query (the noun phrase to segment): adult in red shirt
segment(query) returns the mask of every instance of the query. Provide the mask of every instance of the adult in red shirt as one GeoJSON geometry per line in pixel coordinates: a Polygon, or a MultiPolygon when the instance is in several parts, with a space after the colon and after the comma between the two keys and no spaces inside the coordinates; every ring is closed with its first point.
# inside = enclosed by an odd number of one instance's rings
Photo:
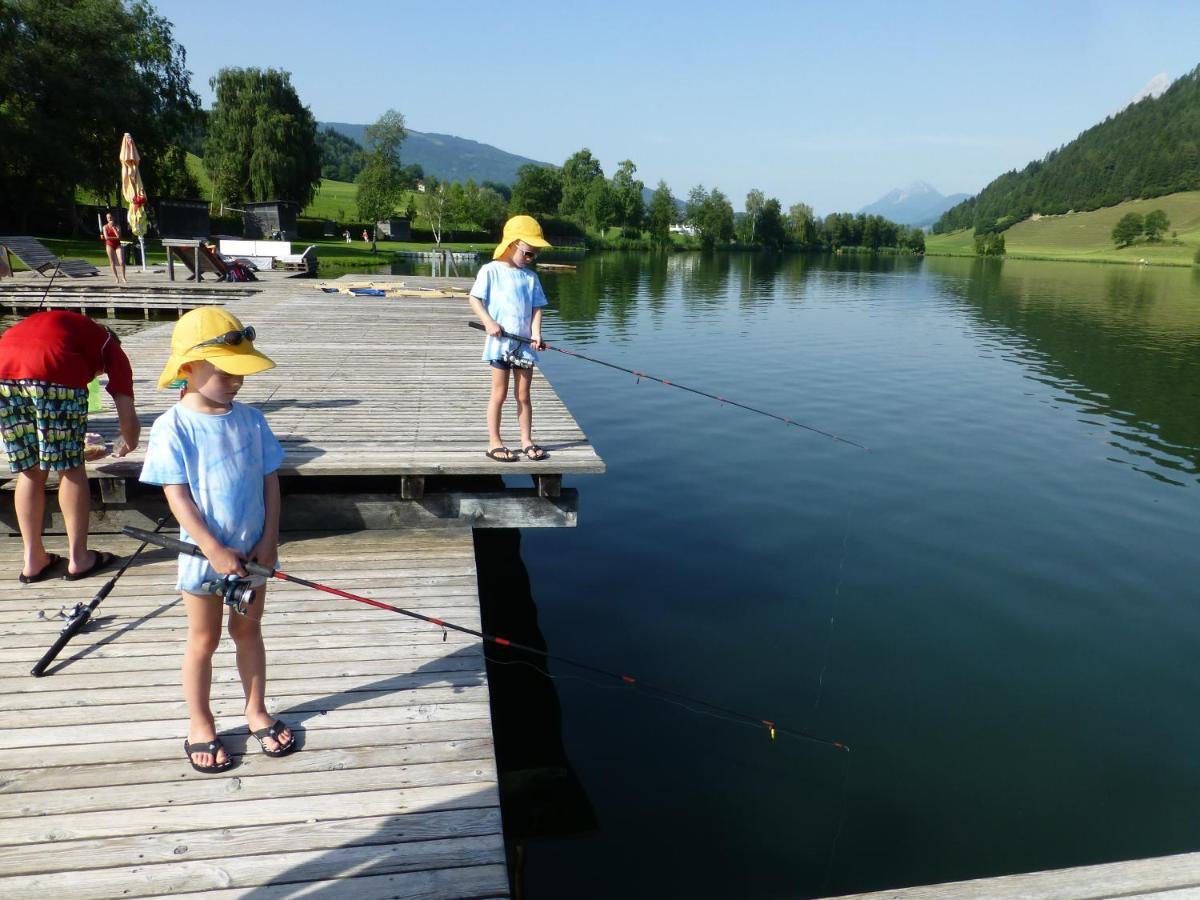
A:
{"type": "Polygon", "coordinates": [[[115,442],[114,455],[123,457],[139,445],[140,425],[134,404],[131,364],[112,331],[80,314],[66,311],[45,311],[29,316],[0,335],[0,426],[11,471],[16,473],[15,507],[25,550],[20,582],[29,583],[50,577],[61,558],[45,550],[42,539],[46,481],[50,470],[60,471],[59,504],[65,523],[69,552],[66,579],[73,580],[95,573],[111,563],[115,557],[103,551],[88,551],[87,532],[90,509],[90,492],[84,463],[87,417],[87,384],[103,372],[119,416],[120,439],[115,442]]]}

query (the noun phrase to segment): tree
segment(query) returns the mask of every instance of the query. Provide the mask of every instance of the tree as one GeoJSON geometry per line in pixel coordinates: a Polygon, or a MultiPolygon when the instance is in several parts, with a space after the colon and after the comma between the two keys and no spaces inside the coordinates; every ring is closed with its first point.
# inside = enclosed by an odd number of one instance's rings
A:
{"type": "MultiPolygon", "coordinates": [[[[322,177],[343,182],[354,182],[365,165],[365,155],[361,144],[327,126],[318,132],[317,139],[322,161],[322,177]]],[[[202,146],[198,155],[202,155],[203,150],[202,146]]]]}
{"type": "Polygon", "coordinates": [[[792,240],[801,248],[811,248],[817,245],[817,224],[811,207],[803,203],[797,203],[788,208],[788,222],[792,235],[792,240]]]}
{"type": "Polygon", "coordinates": [[[150,196],[196,196],[199,189],[187,170],[184,144],[200,123],[199,99],[191,88],[185,51],[174,39],[170,22],[142,0],[6,0],[0,3],[0,187],[0,215],[17,231],[29,231],[32,219],[51,224],[58,220],[71,221],[76,188],[84,188],[112,203],[119,197],[120,174],[116,157],[124,131],[133,134],[142,156],[141,175],[150,196]]]}
{"type": "Polygon", "coordinates": [[[508,211],[513,215],[523,214],[538,217],[554,215],[558,212],[562,195],[562,178],[560,172],[556,169],[535,164],[526,164],[517,169],[517,182],[513,185],[508,211]]]}
{"type": "Polygon", "coordinates": [[[762,191],[758,189],[751,189],[746,196],[745,205],[745,211],[749,229],[749,241],[753,243],[756,235],[758,222],[764,208],[766,200],[762,191]]]}
{"type": "Polygon", "coordinates": [[[377,225],[380,220],[391,216],[403,196],[406,185],[399,154],[400,148],[407,135],[403,114],[389,109],[374,123],[367,127],[365,134],[367,144],[366,163],[356,179],[357,189],[357,206],[359,217],[371,224],[372,252],[376,251],[377,225]]]}
{"type": "Polygon", "coordinates": [[[774,197],[765,201],[758,215],[758,236],[764,248],[769,251],[778,252],[784,247],[787,239],[787,232],[785,226],[780,202],[774,197]]]}
{"type": "Polygon", "coordinates": [[[644,183],[634,177],[638,167],[630,160],[625,160],[619,163],[618,169],[610,184],[614,209],[614,222],[628,232],[635,232],[640,229],[645,215],[644,183]]]}
{"type": "Polygon", "coordinates": [[[686,209],[687,220],[698,230],[702,245],[709,250],[717,243],[727,243],[732,239],[734,231],[734,218],[732,206],[726,197],[717,188],[708,193],[702,185],[698,185],[690,191],[686,209]]]}
{"type": "Polygon", "coordinates": [[[1160,239],[1161,234],[1169,228],[1170,224],[1169,218],[1162,209],[1156,209],[1146,214],[1143,224],[1143,230],[1145,235],[1149,241],[1156,241],[1160,239]]]}
{"type": "Polygon", "coordinates": [[[652,241],[659,246],[667,246],[670,242],[670,227],[676,220],[676,204],[666,183],[661,179],[651,197],[649,208],[647,214],[647,227],[652,241]]]}
{"type": "Polygon", "coordinates": [[[448,216],[450,200],[446,184],[432,177],[425,181],[426,190],[418,195],[421,211],[429,223],[436,245],[440,246],[444,227],[448,216]]]}
{"type": "Polygon", "coordinates": [[[584,209],[588,192],[595,180],[605,178],[599,162],[592,155],[590,149],[584,148],[571,156],[562,166],[562,188],[561,199],[558,209],[559,214],[565,217],[584,220],[586,216],[584,209]]]}
{"type": "Polygon", "coordinates": [[[316,122],[310,110],[302,104],[292,85],[289,73],[271,69],[225,68],[209,81],[215,95],[205,147],[205,167],[212,179],[215,199],[224,204],[275,199],[296,201],[302,209],[310,204],[320,184],[321,160],[316,137],[316,122]]]}
{"type": "Polygon", "coordinates": [[[611,189],[607,181],[601,177],[592,181],[585,196],[582,217],[587,225],[598,231],[602,232],[613,222],[615,214],[615,204],[611,189]]]}
{"type": "Polygon", "coordinates": [[[1124,215],[1113,228],[1111,236],[1117,247],[1127,246],[1143,233],[1144,227],[1144,219],[1140,214],[1131,212],[1124,215]]]}

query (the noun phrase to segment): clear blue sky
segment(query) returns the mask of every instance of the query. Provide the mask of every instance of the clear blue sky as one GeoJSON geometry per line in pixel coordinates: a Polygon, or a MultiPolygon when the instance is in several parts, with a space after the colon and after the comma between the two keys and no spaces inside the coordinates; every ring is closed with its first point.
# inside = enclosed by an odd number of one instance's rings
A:
{"type": "Polygon", "coordinates": [[[413,130],[454,134],[557,165],[583,146],[591,149],[610,176],[621,159],[632,159],[649,188],[664,179],[679,198],[696,184],[721,188],[741,210],[747,190],[756,187],[787,205],[806,201],[820,213],[856,209],[918,178],[946,193],[976,192],[995,176],[1041,156],[1116,111],[1160,72],[1175,78],[1200,65],[1200,2],[918,2],[724,2],[657,0],[562,3],[414,3],[362,0],[337,3],[266,0],[158,0],[156,7],[173,23],[205,107],[212,103],[208,81],[221,66],[273,67],[289,71],[300,96],[320,121],[371,122],[389,107],[401,111],[413,130]]]}

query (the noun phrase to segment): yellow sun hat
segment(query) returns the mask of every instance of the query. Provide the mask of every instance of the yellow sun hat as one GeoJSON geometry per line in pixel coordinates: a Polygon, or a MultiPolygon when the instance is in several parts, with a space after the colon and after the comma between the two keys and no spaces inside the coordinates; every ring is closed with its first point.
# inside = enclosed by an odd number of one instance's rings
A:
{"type": "Polygon", "coordinates": [[[505,252],[515,241],[520,240],[533,247],[546,248],[552,247],[544,238],[541,226],[533,217],[526,215],[519,215],[511,218],[504,225],[502,240],[494,252],[493,259],[498,260],[505,256],[505,252]]]}
{"type": "Polygon", "coordinates": [[[180,369],[188,361],[207,360],[223,372],[235,375],[251,375],[273,368],[276,364],[253,346],[253,329],[246,329],[238,318],[221,308],[208,306],[190,310],[177,321],[171,338],[171,355],[158,380],[158,388],[165,388],[182,377],[180,369]]]}

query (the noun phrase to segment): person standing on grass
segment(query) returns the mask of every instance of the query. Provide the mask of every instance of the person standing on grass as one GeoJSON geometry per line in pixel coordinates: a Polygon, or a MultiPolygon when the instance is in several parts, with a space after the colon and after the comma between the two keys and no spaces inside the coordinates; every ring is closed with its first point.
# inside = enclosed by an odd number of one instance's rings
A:
{"type": "MultiPolygon", "coordinates": [[[[172,353],[160,377],[158,387],[169,387],[182,377],[187,387],[178,403],[154,422],[140,481],[162,486],[171,512],[180,525],[180,539],[199,547],[204,557],[180,554],[177,583],[188,615],[188,631],[181,676],[190,722],[183,750],[194,770],[208,775],[229,769],[234,763],[216,733],[211,703],[212,659],[221,637],[224,605],[211,584],[227,576],[246,577],[243,559],[276,567],[279,530],[280,494],[277,470],[285,455],[260,410],[233,401],[246,376],[273,368],[275,363],[252,346],[257,333],[224,309],[203,306],[180,317],[172,335],[172,353]]],[[[266,592],[266,584],[258,583],[245,614],[230,611],[227,628],[236,648],[236,661],[246,700],[245,713],[250,732],[266,755],[279,758],[296,750],[296,737],[286,725],[268,713],[265,700],[266,658],[261,628],[266,592]]]]}
{"type": "Polygon", "coordinates": [[[112,553],[88,549],[90,491],[84,460],[88,414],[88,385],[100,372],[108,375],[107,391],[112,396],[119,420],[120,438],[114,445],[114,456],[123,457],[139,445],[140,425],[134,403],[131,364],[114,332],[81,314],[69,311],[49,310],[33,314],[6,330],[0,338],[0,426],[11,471],[16,474],[15,506],[24,552],[19,581],[23,584],[40,582],[54,575],[62,558],[45,550],[42,533],[45,511],[45,487],[50,470],[60,472],[58,499],[65,526],[68,550],[67,580],[76,580],[103,570],[116,559],[112,553]]]}
{"type": "Polygon", "coordinates": [[[481,358],[491,366],[491,392],[487,414],[489,445],[486,456],[500,462],[516,462],[519,455],[505,446],[500,433],[502,407],[512,378],[521,438],[521,452],[531,461],[546,459],[549,454],[532,440],[531,372],[538,359],[536,349],[543,347],[541,336],[542,309],[548,302],[538,277],[532,266],[539,249],[550,247],[538,222],[529,215],[511,217],[505,224],[501,243],[495,249],[492,262],[482,267],[470,292],[469,303],[488,335],[481,358]],[[529,344],[501,336],[502,332],[528,339],[529,344]]]}

